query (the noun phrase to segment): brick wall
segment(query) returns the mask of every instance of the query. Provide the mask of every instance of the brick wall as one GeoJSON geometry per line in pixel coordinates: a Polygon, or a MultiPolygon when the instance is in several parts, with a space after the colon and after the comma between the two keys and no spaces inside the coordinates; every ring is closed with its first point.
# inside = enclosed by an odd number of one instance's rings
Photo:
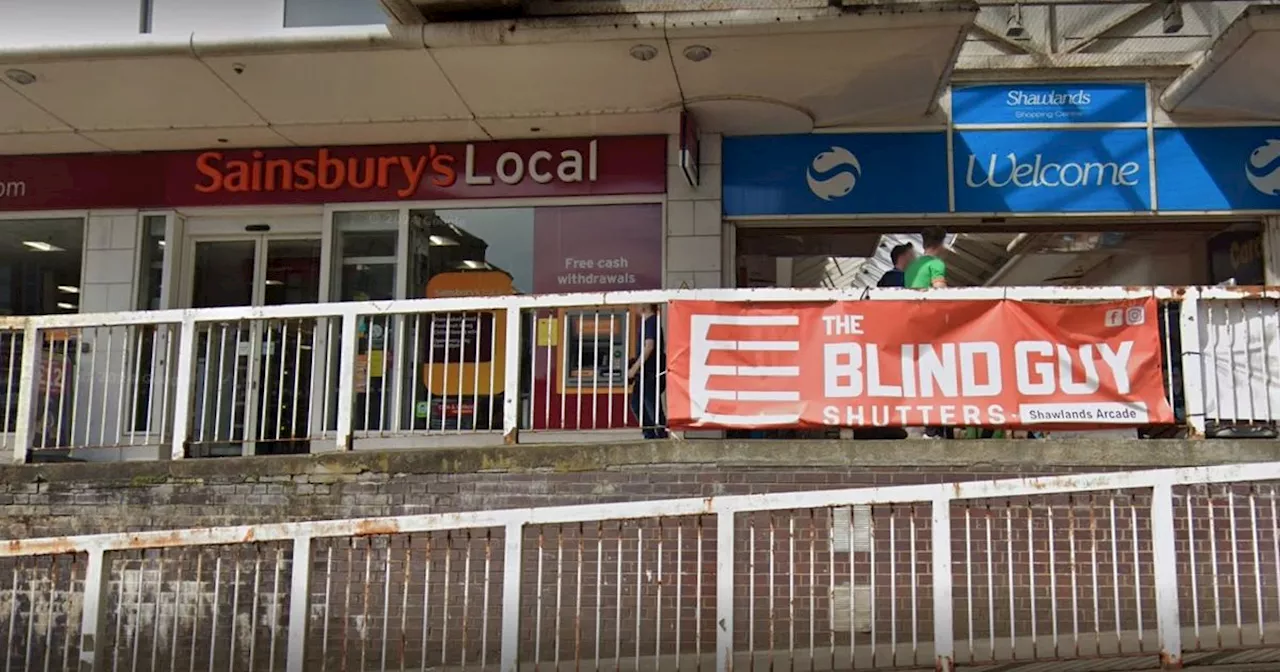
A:
{"type": "MultiPolygon", "coordinates": [[[[1280,460],[1272,443],[1007,442],[938,444],[810,442],[774,443],[693,442],[613,446],[537,447],[152,463],[36,466],[0,469],[0,504],[9,538],[118,531],[891,485],[1239,461],[1280,460]]],[[[1098,498],[1038,498],[957,504],[952,511],[955,619],[962,660],[972,630],[977,658],[1011,658],[1010,634],[1018,639],[1018,657],[1051,657],[1056,626],[1061,653],[1079,646],[1083,653],[1153,650],[1155,619],[1148,500],[1118,492],[1098,498]]],[[[850,546],[836,544],[832,509],[743,514],[735,519],[735,641],[762,651],[760,661],[797,656],[847,664],[852,640],[859,664],[932,659],[932,518],[927,503],[902,503],[849,512],[850,546]]],[[[520,639],[522,660],[713,655],[715,638],[716,520],[711,516],[527,527],[524,538],[520,639]]],[[[312,550],[308,654],[317,668],[377,669],[384,654],[390,667],[496,662],[501,638],[503,528],[317,540],[312,550]]],[[[285,650],[292,548],[286,544],[247,544],[237,547],[114,554],[110,559],[108,651],[137,669],[158,670],[199,662],[220,669],[235,656],[243,669],[279,667],[285,650]],[[225,645],[209,648],[215,627],[225,645]]],[[[1228,508],[1226,491],[1193,493],[1194,522],[1179,508],[1179,563],[1188,596],[1194,570],[1202,625],[1213,623],[1213,610],[1233,626],[1237,598],[1249,633],[1262,594],[1265,622],[1280,621],[1280,588],[1271,552],[1279,522],[1268,512],[1269,491],[1239,490],[1228,508]],[[1231,567],[1233,547],[1245,559],[1238,584],[1231,567]],[[1210,527],[1205,506],[1216,505],[1217,523],[1210,527]],[[1255,530],[1261,562],[1251,565],[1255,530]],[[1222,588],[1212,582],[1215,559],[1222,588]]],[[[83,568],[81,556],[52,561],[0,563],[0,596],[17,601],[18,629],[55,610],[25,596],[33,580],[71,586],[83,568]]],[[[52,654],[10,644],[11,662],[42,667],[45,656],[71,652],[77,638],[66,635],[69,619],[50,636],[52,654]]],[[[1188,623],[1196,615],[1189,601],[1182,608],[1188,623]]]]}
{"type": "Polygon", "coordinates": [[[505,448],[101,464],[55,464],[0,468],[0,512],[4,536],[11,538],[320,519],[334,519],[487,509],[909,484],[1280,458],[1270,444],[1214,442],[1201,448],[1187,442],[976,442],[946,446],[892,442],[698,442],[601,446],[524,446],[505,448]]]}

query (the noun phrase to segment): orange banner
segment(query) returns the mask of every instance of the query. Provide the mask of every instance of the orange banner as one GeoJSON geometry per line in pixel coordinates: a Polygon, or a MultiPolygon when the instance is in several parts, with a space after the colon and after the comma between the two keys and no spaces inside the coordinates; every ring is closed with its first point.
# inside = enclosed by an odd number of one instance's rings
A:
{"type": "Polygon", "coordinates": [[[669,310],[670,351],[667,400],[671,426],[689,428],[917,427],[922,426],[1036,428],[1141,426],[1174,423],[1173,412],[1166,399],[1156,301],[1143,300],[1089,305],[1040,304],[1011,301],[858,301],[815,303],[754,303],[674,301],[669,310]]]}

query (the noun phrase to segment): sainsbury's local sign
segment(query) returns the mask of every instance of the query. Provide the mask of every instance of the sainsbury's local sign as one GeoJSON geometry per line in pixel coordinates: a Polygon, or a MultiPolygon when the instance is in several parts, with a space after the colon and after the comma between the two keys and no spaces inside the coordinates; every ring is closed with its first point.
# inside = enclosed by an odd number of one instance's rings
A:
{"type": "Polygon", "coordinates": [[[11,189],[4,186],[0,210],[75,208],[243,205],[563,196],[664,193],[666,177],[666,139],[656,136],[339,147],[238,149],[157,153],[0,157],[0,185],[21,185],[11,189]]]}
{"type": "Polygon", "coordinates": [[[1008,214],[1280,211],[1280,126],[1198,128],[1152,127],[1145,84],[1109,83],[984,85],[956,88],[951,95],[952,122],[946,130],[734,138],[723,141],[723,205],[726,216],[924,214],[1008,214]]]}

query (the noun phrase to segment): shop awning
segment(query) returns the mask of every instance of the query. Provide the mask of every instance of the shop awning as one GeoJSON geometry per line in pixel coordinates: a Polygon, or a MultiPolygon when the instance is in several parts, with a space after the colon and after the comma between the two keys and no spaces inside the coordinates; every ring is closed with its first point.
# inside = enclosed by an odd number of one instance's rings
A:
{"type": "Polygon", "coordinates": [[[947,81],[959,46],[977,11],[971,2],[905,2],[848,9],[671,13],[324,29],[291,29],[269,37],[227,39],[198,33],[171,39],[0,50],[0,153],[16,154],[177,149],[201,147],[354,144],[677,132],[680,107],[690,108],[705,132],[794,132],[850,124],[904,124],[925,119],[947,81]]]}
{"type": "Polygon", "coordinates": [[[1160,98],[1161,106],[1170,112],[1191,115],[1205,115],[1237,119],[1280,119],[1280,68],[1275,67],[1280,61],[1280,5],[1254,5],[1247,8],[1221,35],[1199,60],[1167,88],[1160,98]]]}

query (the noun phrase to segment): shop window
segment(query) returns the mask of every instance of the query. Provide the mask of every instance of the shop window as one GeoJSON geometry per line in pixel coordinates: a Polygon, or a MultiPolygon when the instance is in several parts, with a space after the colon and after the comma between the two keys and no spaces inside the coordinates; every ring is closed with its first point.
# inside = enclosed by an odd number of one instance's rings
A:
{"type": "Polygon", "coordinates": [[[399,234],[398,228],[399,212],[391,211],[338,212],[334,215],[335,233],[335,256],[338,261],[337,286],[333,294],[341,301],[385,300],[397,298],[397,269],[399,234]]]}
{"type": "Polygon", "coordinates": [[[379,25],[386,24],[388,19],[378,0],[285,0],[284,27],[344,26],[351,25],[379,25]]]}
{"type": "MultiPolygon", "coordinates": [[[[652,289],[661,288],[662,219],[659,204],[443,210],[413,210],[410,215],[410,291],[431,298],[534,293],[541,294],[652,289]]],[[[522,406],[538,428],[552,417],[559,425],[587,417],[600,426],[623,426],[627,421],[621,395],[629,351],[634,353],[634,321],[626,310],[590,308],[522,314],[522,342],[534,345],[522,350],[522,406]]],[[[423,370],[423,395],[433,400],[426,411],[432,428],[485,428],[498,421],[488,409],[502,409],[503,363],[489,361],[490,353],[504,350],[505,314],[474,313],[435,318],[422,352],[436,356],[423,370]]]]}
{"type": "Polygon", "coordinates": [[[0,314],[16,316],[75,313],[79,311],[84,230],[83,219],[66,219],[12,220],[0,222],[0,314]]]}
{"type": "MultiPolygon", "coordinates": [[[[21,316],[74,313],[79,311],[83,251],[84,223],[81,218],[68,219],[25,219],[0,221],[0,315],[21,316]]],[[[22,347],[20,333],[0,333],[0,380],[7,381],[0,388],[7,426],[2,431],[13,431],[16,420],[17,380],[22,347]]],[[[50,341],[50,347],[65,353],[68,340],[50,341]]]]}

